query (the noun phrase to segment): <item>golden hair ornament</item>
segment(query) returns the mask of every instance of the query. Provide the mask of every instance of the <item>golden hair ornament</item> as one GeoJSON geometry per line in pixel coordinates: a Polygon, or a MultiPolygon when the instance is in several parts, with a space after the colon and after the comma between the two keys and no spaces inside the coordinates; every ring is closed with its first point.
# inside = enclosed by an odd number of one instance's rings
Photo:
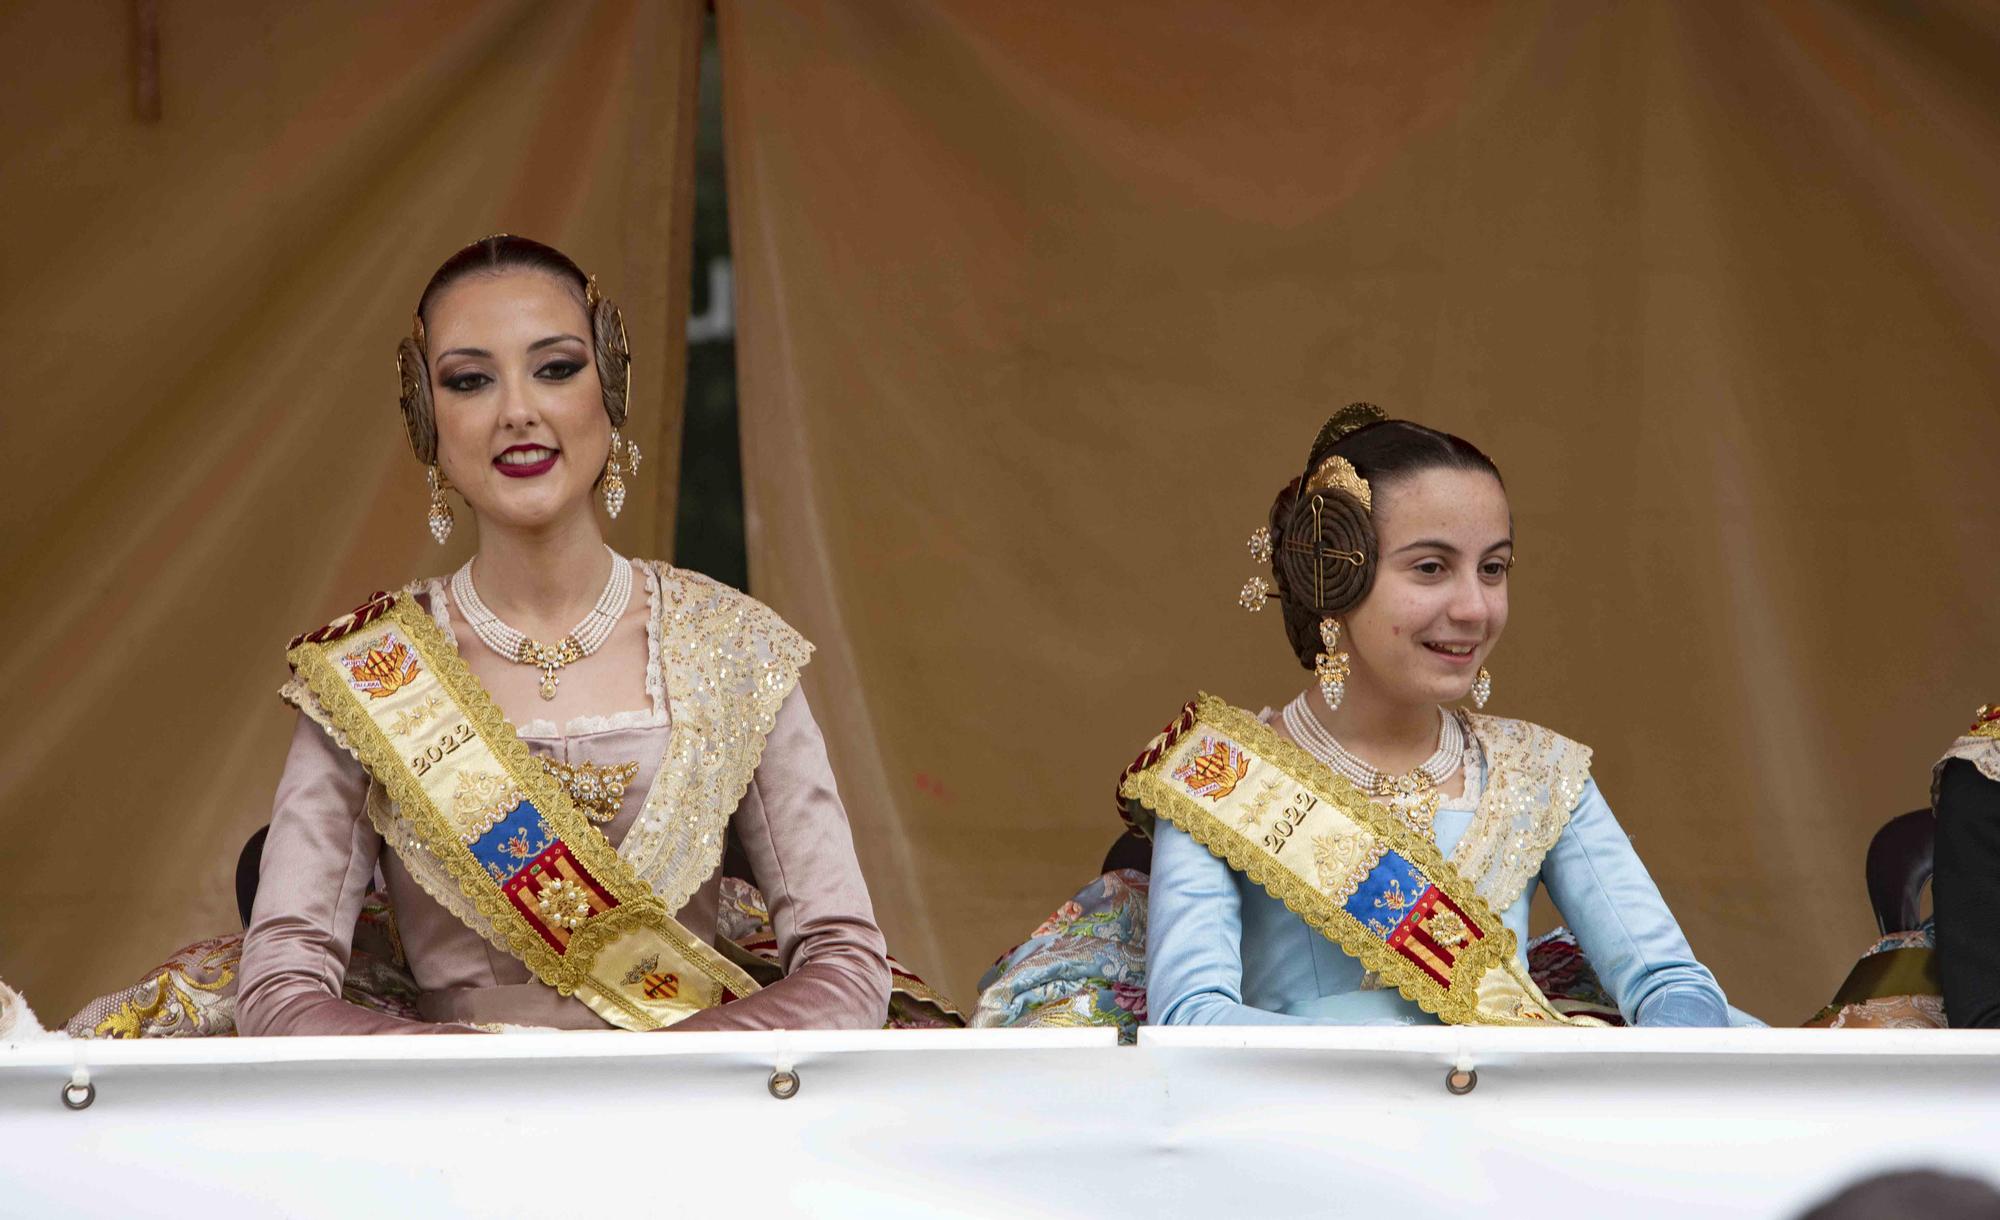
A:
{"type": "Polygon", "coordinates": [[[1364,509],[1372,513],[1372,489],[1369,483],[1345,457],[1335,455],[1327,457],[1310,476],[1302,490],[1307,494],[1331,490],[1343,492],[1358,501],[1364,509]]]}
{"type": "Polygon", "coordinates": [[[406,427],[406,434],[414,454],[425,465],[434,465],[437,459],[437,439],[434,409],[428,371],[427,336],[421,316],[413,314],[410,336],[399,341],[396,354],[396,366],[399,388],[399,408],[406,427]]]}
{"type": "Polygon", "coordinates": [[[1369,402],[1353,402],[1334,414],[1322,427],[1312,447],[1312,452],[1318,452],[1351,434],[1376,423],[1386,422],[1388,417],[1382,409],[1369,402]]]}
{"type": "Polygon", "coordinates": [[[1265,608],[1273,588],[1260,576],[1252,576],[1239,592],[1239,603],[1243,609],[1255,613],[1265,608]]]}
{"type": "Polygon", "coordinates": [[[606,412],[615,429],[626,424],[629,401],[629,381],[631,358],[629,338],[621,312],[601,291],[594,276],[586,276],[585,301],[586,313],[591,325],[597,366],[606,412]]]}
{"type": "MultiPolygon", "coordinates": [[[[1239,591],[1239,604],[1246,610],[1254,613],[1263,609],[1274,588],[1260,576],[1252,576],[1239,591]]],[[[1249,537],[1247,546],[1253,560],[1262,563],[1269,563],[1273,554],[1273,534],[1267,526],[1258,526],[1249,537]]]]}

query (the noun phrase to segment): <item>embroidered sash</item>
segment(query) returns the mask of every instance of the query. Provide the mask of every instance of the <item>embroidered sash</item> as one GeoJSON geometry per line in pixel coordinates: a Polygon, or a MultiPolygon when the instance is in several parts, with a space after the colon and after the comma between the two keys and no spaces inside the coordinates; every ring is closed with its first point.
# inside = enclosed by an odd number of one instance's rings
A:
{"type": "Polygon", "coordinates": [[[1203,693],[1129,767],[1120,785],[1121,801],[1168,820],[1268,892],[1409,999],[1446,1022],[1503,1025],[1602,1024],[1592,1018],[1564,1016],[1543,996],[1518,960],[1516,939],[1490,906],[1429,840],[1250,714],[1203,693]]]}
{"type": "Polygon", "coordinates": [[[287,659],[339,735],[394,802],[415,840],[391,844],[405,857],[420,852],[438,862],[505,947],[559,994],[574,995],[609,1023],[630,1030],[656,1029],[758,988],[747,973],[676,922],[666,904],[545,772],[426,612],[407,594],[378,596],[351,614],[294,642],[287,659]]]}

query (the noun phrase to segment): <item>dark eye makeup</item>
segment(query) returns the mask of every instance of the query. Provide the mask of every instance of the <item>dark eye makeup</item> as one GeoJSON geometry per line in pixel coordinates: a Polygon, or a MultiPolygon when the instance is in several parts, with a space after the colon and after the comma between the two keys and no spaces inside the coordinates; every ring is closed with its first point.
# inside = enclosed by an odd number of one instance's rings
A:
{"type": "MultiPolygon", "coordinates": [[[[468,370],[448,375],[440,379],[440,385],[456,393],[464,394],[476,391],[495,380],[488,374],[478,370],[468,370]]],[[[567,381],[579,373],[583,367],[582,362],[571,359],[556,359],[548,362],[539,367],[534,374],[538,379],[555,382],[567,381]]]]}

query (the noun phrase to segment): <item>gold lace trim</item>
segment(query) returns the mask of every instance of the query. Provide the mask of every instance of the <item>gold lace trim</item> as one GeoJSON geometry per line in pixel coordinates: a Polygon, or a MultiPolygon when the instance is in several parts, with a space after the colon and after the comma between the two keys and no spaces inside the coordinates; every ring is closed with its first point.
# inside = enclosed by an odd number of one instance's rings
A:
{"type": "Polygon", "coordinates": [[[1478,743],[1485,762],[1484,787],[1475,815],[1452,853],[1452,864],[1494,910],[1503,911],[1513,906],[1563,832],[1588,783],[1592,752],[1588,747],[1531,722],[1460,712],[1470,736],[1478,743]]]}
{"type": "MultiPolygon", "coordinates": [[[[1400,956],[1325,895],[1313,890],[1259,847],[1159,776],[1156,763],[1124,779],[1119,794],[1166,818],[1231,867],[1246,876],[1425,1011],[1453,1024],[1546,1026],[1563,1018],[1529,1018],[1482,1011],[1475,988],[1447,989],[1400,956]]],[[[1443,888],[1488,934],[1461,954],[1453,976],[1481,981],[1496,967],[1505,970],[1515,964],[1516,944],[1513,933],[1460,877],[1434,845],[1297,746],[1281,738],[1251,714],[1203,692],[1197,699],[1197,717],[1254,748],[1259,755],[1403,855],[1443,888]]]]}
{"type": "Polygon", "coordinates": [[[813,646],[764,604],[707,577],[656,562],[665,626],[661,636],[672,722],[667,753],[639,815],[621,845],[621,853],[672,909],[678,910],[715,871],[723,855],[727,822],[749,789],[780,707],[795,687],[813,646]]]}
{"type": "MultiPolygon", "coordinates": [[[[674,923],[668,909],[570,803],[553,778],[537,764],[531,752],[428,615],[405,592],[382,619],[401,628],[426,656],[433,674],[503,766],[582,865],[620,901],[575,931],[566,952],[559,953],[519,918],[498,887],[469,853],[436,854],[425,847],[425,856],[438,862],[509,952],[564,997],[590,983],[589,966],[603,948],[626,933],[646,927],[669,940],[688,963],[724,989],[742,996],[757,989],[752,981],[674,923]]],[[[294,665],[320,709],[331,717],[369,773],[382,783],[419,842],[449,842],[456,836],[448,819],[434,807],[393,746],[359,703],[344,690],[336,666],[314,645],[305,645],[293,653],[294,665]]],[[[611,988],[591,986],[592,994],[619,1008],[642,1029],[658,1023],[611,988]]]]}

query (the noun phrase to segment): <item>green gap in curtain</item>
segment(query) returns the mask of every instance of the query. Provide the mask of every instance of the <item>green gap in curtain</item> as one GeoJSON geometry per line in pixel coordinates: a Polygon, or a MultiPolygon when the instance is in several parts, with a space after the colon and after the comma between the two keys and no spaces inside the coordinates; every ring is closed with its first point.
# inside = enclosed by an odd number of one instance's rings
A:
{"type": "Polygon", "coordinates": [[[720,56],[712,12],[706,19],[701,52],[694,199],[694,245],[690,268],[691,287],[679,494],[672,553],[675,563],[748,591],[743,482],[738,433],[736,353],[721,108],[720,56]]]}

